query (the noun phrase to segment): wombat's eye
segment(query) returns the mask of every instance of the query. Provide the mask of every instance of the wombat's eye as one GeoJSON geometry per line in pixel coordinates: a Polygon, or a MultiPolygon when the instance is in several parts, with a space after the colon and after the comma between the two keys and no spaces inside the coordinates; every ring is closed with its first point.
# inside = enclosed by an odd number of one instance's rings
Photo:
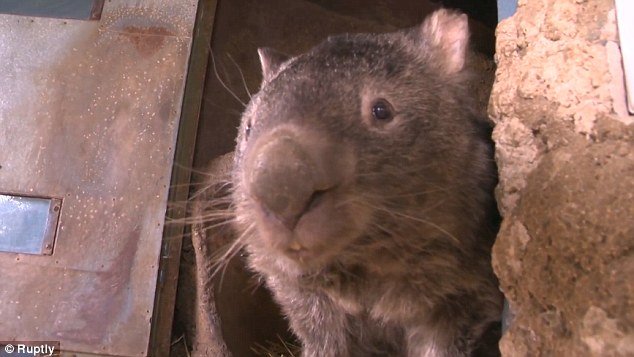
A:
{"type": "Polygon", "coordinates": [[[373,117],[378,120],[383,121],[390,121],[393,117],[393,109],[391,105],[387,100],[383,99],[379,99],[374,102],[371,111],[373,117]]]}

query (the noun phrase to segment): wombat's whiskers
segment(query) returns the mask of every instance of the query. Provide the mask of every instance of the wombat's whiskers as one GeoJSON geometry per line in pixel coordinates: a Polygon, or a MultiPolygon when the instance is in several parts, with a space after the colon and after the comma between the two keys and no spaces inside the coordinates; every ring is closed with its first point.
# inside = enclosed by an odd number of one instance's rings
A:
{"type": "Polygon", "coordinates": [[[191,183],[172,184],[171,183],[170,188],[196,188],[198,186],[208,185],[204,182],[189,182],[191,183]]]}
{"type": "Polygon", "coordinates": [[[239,74],[244,88],[249,98],[252,98],[252,95],[248,88],[243,72],[237,63],[229,53],[226,54],[235,66],[238,71],[239,74]]]}
{"type": "Polygon", "coordinates": [[[228,107],[225,105],[221,105],[214,102],[212,97],[204,97],[203,100],[206,104],[207,103],[215,108],[220,110],[228,114],[228,115],[232,115],[236,117],[240,117],[242,114],[242,112],[228,107]]]}
{"type": "Polygon", "coordinates": [[[210,47],[209,51],[212,62],[212,68],[215,76],[223,88],[235,99],[244,107],[248,106],[247,105],[243,100],[241,100],[239,96],[229,88],[230,87],[226,84],[218,73],[216,64],[215,57],[210,47]]]}
{"type": "Polygon", "coordinates": [[[166,221],[170,224],[184,224],[188,225],[195,224],[203,224],[205,225],[204,229],[207,230],[214,229],[226,225],[233,223],[235,219],[234,215],[230,212],[209,212],[202,215],[181,218],[175,219],[169,219],[166,221]]]}
{"type": "Polygon", "coordinates": [[[221,288],[224,280],[224,276],[229,263],[244,247],[246,244],[246,239],[251,233],[252,235],[255,228],[255,224],[251,224],[245,229],[239,237],[235,239],[233,243],[227,248],[226,248],[224,252],[220,251],[212,257],[214,262],[211,268],[215,267],[213,271],[210,276],[211,279],[215,278],[218,272],[222,271],[220,278],[220,283],[219,287],[221,288]]]}
{"type": "Polygon", "coordinates": [[[199,179],[198,182],[193,182],[178,184],[171,184],[169,188],[180,188],[185,187],[194,188],[195,192],[189,197],[188,201],[184,202],[170,202],[171,205],[183,204],[185,206],[196,198],[202,194],[210,194],[216,197],[216,193],[224,190],[231,186],[231,178],[227,175],[219,175],[196,169],[190,166],[186,166],[176,162],[174,162],[174,166],[180,169],[185,170],[198,176],[202,176],[202,180],[199,179]],[[208,192],[211,187],[216,186],[218,187],[212,193],[208,192]]]}
{"type": "MultiPolygon", "coordinates": [[[[181,202],[174,202],[170,203],[170,207],[184,209],[188,211],[186,215],[180,218],[166,217],[166,223],[171,224],[203,224],[207,223],[222,224],[231,223],[235,218],[233,203],[231,199],[228,195],[225,196],[215,197],[208,201],[201,201],[206,203],[202,214],[193,214],[189,209],[190,204],[197,194],[203,193],[207,194],[204,188],[191,197],[189,201],[181,202]],[[220,220],[223,222],[215,222],[220,220]]],[[[221,190],[219,187],[216,192],[221,190]]]]}
{"type": "MultiPolygon", "coordinates": [[[[425,224],[430,226],[434,228],[447,236],[453,240],[457,243],[461,241],[441,226],[433,222],[418,216],[413,216],[409,214],[403,213],[393,209],[391,209],[377,205],[373,205],[365,200],[357,200],[356,203],[367,206],[368,207],[387,214],[393,216],[401,217],[407,219],[425,224]]],[[[440,204],[439,202],[435,205],[428,208],[430,209],[440,204]]]]}
{"type": "Polygon", "coordinates": [[[183,165],[179,163],[175,162],[174,165],[175,166],[181,169],[183,169],[196,174],[208,177],[214,177],[218,175],[216,175],[203,170],[196,169],[192,167],[183,165]]]}

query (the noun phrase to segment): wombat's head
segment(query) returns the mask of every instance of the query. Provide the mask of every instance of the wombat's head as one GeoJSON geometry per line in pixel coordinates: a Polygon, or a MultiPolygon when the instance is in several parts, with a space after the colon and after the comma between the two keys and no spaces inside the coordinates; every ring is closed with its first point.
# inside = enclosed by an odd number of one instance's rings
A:
{"type": "Polygon", "coordinates": [[[472,107],[464,87],[468,34],[467,16],[444,10],[433,13],[418,27],[394,33],[378,35],[357,34],[332,37],[305,54],[290,59],[269,49],[259,50],[264,78],[260,92],[254,96],[243,116],[237,144],[234,178],[236,212],[247,245],[252,253],[272,257],[289,271],[310,271],[333,262],[343,255],[360,253],[362,243],[370,237],[386,239],[399,233],[400,221],[427,213],[427,218],[409,220],[406,226],[424,226],[419,235],[427,232],[448,239],[455,233],[447,222],[438,222],[433,213],[464,205],[461,189],[455,186],[473,180],[465,176],[481,174],[482,151],[475,142],[472,107]]]}

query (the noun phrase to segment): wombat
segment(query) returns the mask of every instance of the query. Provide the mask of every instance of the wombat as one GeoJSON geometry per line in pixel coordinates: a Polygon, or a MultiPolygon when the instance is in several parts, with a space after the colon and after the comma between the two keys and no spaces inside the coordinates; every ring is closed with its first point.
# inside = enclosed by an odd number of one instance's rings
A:
{"type": "Polygon", "coordinates": [[[306,53],[292,58],[270,49],[259,49],[264,78],[259,92],[254,96],[243,114],[235,157],[232,198],[240,233],[239,243],[245,245],[249,267],[262,276],[301,342],[304,356],[468,356],[477,354],[483,335],[500,321],[503,300],[490,264],[490,251],[495,235],[498,216],[492,192],[497,181],[489,124],[480,117],[467,83],[470,79],[467,16],[444,8],[431,14],[420,26],[389,34],[347,34],[331,37],[306,53]]]}

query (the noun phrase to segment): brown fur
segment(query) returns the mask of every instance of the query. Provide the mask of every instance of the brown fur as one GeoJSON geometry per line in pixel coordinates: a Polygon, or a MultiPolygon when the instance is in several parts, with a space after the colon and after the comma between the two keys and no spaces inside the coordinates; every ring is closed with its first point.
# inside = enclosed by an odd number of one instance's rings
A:
{"type": "Polygon", "coordinates": [[[473,95],[465,89],[468,78],[466,16],[443,10],[432,15],[419,27],[390,34],[374,35],[344,35],[331,38],[307,53],[290,59],[268,50],[261,51],[265,81],[245,111],[237,146],[233,179],[236,220],[242,233],[237,243],[246,247],[251,268],[262,275],[288,318],[295,334],[302,340],[304,356],[469,356],[475,353],[486,330],[499,320],[503,303],[490,264],[490,251],[496,231],[497,213],[492,193],[497,179],[488,125],[477,117],[473,95]],[[394,107],[394,118],[386,122],[374,119],[371,109],[377,98],[385,99],[394,107]]]}

